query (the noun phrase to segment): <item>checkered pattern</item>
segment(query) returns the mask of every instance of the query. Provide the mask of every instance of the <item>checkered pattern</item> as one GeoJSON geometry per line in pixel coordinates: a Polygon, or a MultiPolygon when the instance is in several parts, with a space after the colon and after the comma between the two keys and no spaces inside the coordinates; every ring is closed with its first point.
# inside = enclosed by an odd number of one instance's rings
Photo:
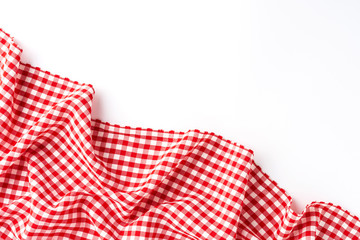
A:
{"type": "Polygon", "coordinates": [[[309,204],[301,214],[295,213],[290,207],[292,200],[283,189],[279,188],[275,182],[262,172],[260,167],[253,163],[249,176],[243,207],[240,218],[240,224],[238,230],[238,239],[336,239],[360,239],[360,222],[358,218],[343,210],[341,208],[330,203],[316,202],[309,204]]]}
{"type": "Polygon", "coordinates": [[[254,163],[252,151],[212,133],[195,130],[180,132],[125,127],[91,119],[91,105],[94,93],[93,86],[73,81],[20,62],[21,50],[9,35],[0,30],[0,85],[0,239],[238,239],[360,239],[360,220],[337,206],[320,202],[311,203],[301,214],[296,214],[290,207],[292,199],[254,163]]]}

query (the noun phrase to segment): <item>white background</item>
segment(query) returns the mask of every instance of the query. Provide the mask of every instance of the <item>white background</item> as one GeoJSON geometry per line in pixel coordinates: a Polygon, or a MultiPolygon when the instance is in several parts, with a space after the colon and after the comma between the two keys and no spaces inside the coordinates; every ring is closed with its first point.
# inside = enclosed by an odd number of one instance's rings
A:
{"type": "Polygon", "coordinates": [[[211,131],[254,150],[256,162],[294,198],[294,207],[298,212],[314,200],[336,203],[360,216],[360,116],[359,112],[360,94],[360,1],[309,0],[289,1],[208,1],[133,0],[116,2],[62,1],[55,3],[48,1],[0,1],[0,27],[12,35],[23,49],[23,61],[80,82],[92,83],[96,91],[92,117],[123,125],[179,130],[197,129],[211,131]]]}

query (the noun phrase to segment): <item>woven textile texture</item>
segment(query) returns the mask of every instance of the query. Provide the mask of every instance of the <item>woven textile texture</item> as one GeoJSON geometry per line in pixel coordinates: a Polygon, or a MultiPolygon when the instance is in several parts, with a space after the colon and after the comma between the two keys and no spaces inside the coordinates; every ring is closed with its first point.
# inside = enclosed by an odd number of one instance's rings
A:
{"type": "Polygon", "coordinates": [[[320,202],[312,202],[299,215],[290,208],[292,199],[254,163],[253,151],[213,133],[194,130],[181,132],[125,127],[91,119],[91,108],[94,90],[90,84],[78,83],[21,62],[21,50],[7,33],[0,30],[0,227],[0,239],[227,239],[360,239],[360,222],[358,218],[332,204],[320,202]]]}

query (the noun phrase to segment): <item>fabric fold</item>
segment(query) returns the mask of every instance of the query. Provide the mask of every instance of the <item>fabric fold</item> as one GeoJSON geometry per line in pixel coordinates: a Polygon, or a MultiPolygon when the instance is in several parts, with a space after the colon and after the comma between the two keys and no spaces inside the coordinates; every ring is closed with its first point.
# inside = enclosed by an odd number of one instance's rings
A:
{"type": "Polygon", "coordinates": [[[337,206],[321,202],[310,203],[300,215],[290,208],[292,199],[254,163],[253,151],[213,133],[196,130],[184,132],[168,131],[122,126],[91,118],[92,101],[95,91],[91,84],[80,83],[51,73],[21,62],[21,50],[10,35],[0,29],[0,78],[1,82],[0,101],[0,239],[239,239],[356,239],[360,238],[359,219],[337,206]]]}

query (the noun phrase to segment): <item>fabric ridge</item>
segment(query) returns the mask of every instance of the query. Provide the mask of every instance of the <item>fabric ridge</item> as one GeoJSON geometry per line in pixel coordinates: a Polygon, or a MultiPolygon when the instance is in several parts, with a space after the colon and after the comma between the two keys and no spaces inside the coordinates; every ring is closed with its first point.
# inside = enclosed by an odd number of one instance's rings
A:
{"type": "Polygon", "coordinates": [[[91,118],[92,101],[95,91],[91,84],[80,83],[21,62],[21,50],[9,34],[0,29],[0,239],[197,239],[360,239],[360,219],[332,203],[314,202],[308,205],[301,214],[295,213],[290,207],[292,200],[254,161],[253,151],[214,133],[196,130],[181,132],[122,126],[91,118]]]}

